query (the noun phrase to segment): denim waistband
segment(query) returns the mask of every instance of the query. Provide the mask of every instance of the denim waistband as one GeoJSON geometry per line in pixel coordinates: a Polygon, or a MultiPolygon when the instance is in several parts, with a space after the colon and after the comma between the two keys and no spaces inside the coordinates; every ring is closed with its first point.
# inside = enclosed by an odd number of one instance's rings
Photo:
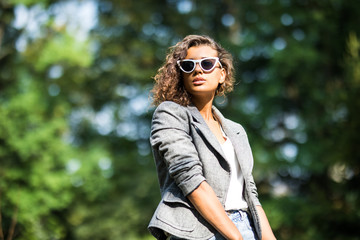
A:
{"type": "Polygon", "coordinates": [[[240,213],[240,215],[242,215],[246,214],[249,219],[252,219],[252,215],[251,214],[249,208],[242,208],[244,209],[232,210],[227,210],[225,211],[228,216],[238,213],[240,213]]]}
{"type": "Polygon", "coordinates": [[[250,213],[249,208],[244,208],[242,209],[238,209],[230,210],[226,210],[226,213],[229,214],[235,213],[240,211],[248,213],[250,213]]]}

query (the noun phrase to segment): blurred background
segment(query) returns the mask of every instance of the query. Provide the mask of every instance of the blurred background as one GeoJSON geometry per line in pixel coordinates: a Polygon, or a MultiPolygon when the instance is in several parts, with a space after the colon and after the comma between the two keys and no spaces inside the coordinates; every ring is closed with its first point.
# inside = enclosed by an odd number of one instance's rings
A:
{"type": "Polygon", "coordinates": [[[0,240],[22,239],[37,240],[48,239],[105,240],[109,239],[152,240],[146,228],[160,198],[155,168],[148,141],[151,118],[154,109],[149,94],[155,74],[164,61],[168,48],[189,34],[205,34],[212,37],[233,54],[236,68],[236,90],[225,98],[216,99],[216,104],[227,117],[242,124],[248,133],[255,160],[254,176],[258,187],[260,198],[277,238],[287,240],[318,239],[347,240],[360,239],[359,179],[360,175],[360,23],[360,0],[257,0],[251,1],[217,0],[198,1],[188,0],[93,0],[73,1],[37,0],[1,0],[0,8],[0,240]]]}

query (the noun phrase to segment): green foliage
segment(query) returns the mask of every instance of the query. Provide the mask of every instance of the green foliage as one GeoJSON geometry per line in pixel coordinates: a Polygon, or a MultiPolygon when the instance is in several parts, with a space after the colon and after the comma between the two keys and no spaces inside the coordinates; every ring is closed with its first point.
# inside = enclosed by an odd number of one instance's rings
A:
{"type": "Polygon", "coordinates": [[[78,40],[73,36],[67,33],[59,33],[52,37],[48,37],[42,47],[34,46],[38,51],[40,48],[40,52],[36,53],[38,58],[35,62],[35,68],[40,71],[45,69],[55,63],[61,63],[63,62],[71,66],[77,66],[88,67],[92,62],[92,57],[90,53],[89,44],[88,42],[83,42],[78,40]]]}
{"type": "Polygon", "coordinates": [[[155,171],[148,140],[152,110],[149,106],[148,94],[152,84],[152,78],[164,60],[168,47],[188,34],[209,34],[233,54],[236,66],[236,90],[225,99],[217,99],[217,105],[226,116],[242,124],[247,129],[255,160],[254,173],[262,203],[278,239],[358,239],[357,226],[360,218],[358,185],[360,173],[359,128],[360,47],[358,19],[360,7],[358,1],[286,1],[282,0],[260,1],[93,1],[97,10],[96,26],[80,41],[75,33],[76,23],[89,21],[79,10],[89,1],[1,1],[0,43],[0,208],[4,235],[17,239],[152,239],[145,228],[160,198],[155,171]],[[20,6],[26,9],[26,23],[20,28],[14,24],[15,9],[20,6]],[[74,8],[79,8],[73,19],[63,14],[74,8]]]}
{"type": "MultiPolygon", "coordinates": [[[[66,121],[62,118],[53,118],[46,114],[47,108],[46,103],[39,93],[35,86],[31,82],[29,88],[24,90],[14,98],[1,102],[0,111],[0,139],[1,143],[0,152],[1,163],[0,176],[0,183],[2,195],[2,201],[7,207],[3,208],[5,215],[11,217],[17,210],[18,220],[28,232],[40,234],[36,239],[48,239],[47,235],[48,229],[42,226],[43,218],[47,217],[49,221],[58,221],[53,217],[51,212],[66,208],[70,204],[73,197],[71,190],[71,184],[69,176],[65,173],[65,164],[72,151],[70,147],[65,145],[61,137],[63,132],[67,130],[66,121]],[[44,234],[44,238],[39,236],[44,234]]],[[[24,81],[31,81],[31,79],[24,79],[24,81]]]]}
{"type": "Polygon", "coordinates": [[[34,4],[44,4],[48,3],[48,0],[39,0],[41,1],[37,0],[5,0],[4,2],[8,3],[6,4],[16,5],[21,4],[25,5],[30,6],[34,4]]]}

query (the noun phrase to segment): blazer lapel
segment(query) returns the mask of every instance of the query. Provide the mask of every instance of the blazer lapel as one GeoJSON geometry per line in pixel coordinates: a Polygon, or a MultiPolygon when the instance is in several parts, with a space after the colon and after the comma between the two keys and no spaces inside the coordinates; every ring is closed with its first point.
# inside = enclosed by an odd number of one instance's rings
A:
{"type": "Polygon", "coordinates": [[[214,106],[213,108],[214,112],[219,119],[222,125],[223,129],[225,133],[230,139],[234,147],[235,152],[242,172],[244,174],[251,172],[251,165],[250,165],[252,157],[252,153],[250,148],[246,134],[241,134],[243,131],[238,125],[226,120],[219,110],[217,110],[214,106]]]}
{"type": "Polygon", "coordinates": [[[243,174],[246,175],[251,172],[252,165],[249,163],[252,163],[252,153],[249,145],[248,142],[247,136],[238,134],[234,140],[232,140],[234,148],[240,167],[243,174]]]}
{"type": "Polygon", "coordinates": [[[205,141],[207,141],[213,148],[215,150],[226,160],[225,154],[224,154],[220,144],[218,140],[216,138],[214,134],[213,134],[203,118],[197,108],[193,105],[189,105],[188,108],[194,120],[192,123],[198,132],[200,134],[204,137],[205,141]]]}

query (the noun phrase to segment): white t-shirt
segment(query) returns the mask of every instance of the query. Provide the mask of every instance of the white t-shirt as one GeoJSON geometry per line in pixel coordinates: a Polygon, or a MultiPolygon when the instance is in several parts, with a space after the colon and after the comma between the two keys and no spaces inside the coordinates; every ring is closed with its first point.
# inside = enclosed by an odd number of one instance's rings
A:
{"type": "Polygon", "coordinates": [[[244,180],[240,167],[238,160],[235,153],[234,148],[230,139],[225,136],[225,133],[223,132],[224,137],[226,137],[226,141],[221,146],[228,162],[230,166],[231,175],[229,187],[227,196],[225,204],[225,210],[236,210],[241,209],[248,208],[248,205],[243,196],[244,180]]]}

